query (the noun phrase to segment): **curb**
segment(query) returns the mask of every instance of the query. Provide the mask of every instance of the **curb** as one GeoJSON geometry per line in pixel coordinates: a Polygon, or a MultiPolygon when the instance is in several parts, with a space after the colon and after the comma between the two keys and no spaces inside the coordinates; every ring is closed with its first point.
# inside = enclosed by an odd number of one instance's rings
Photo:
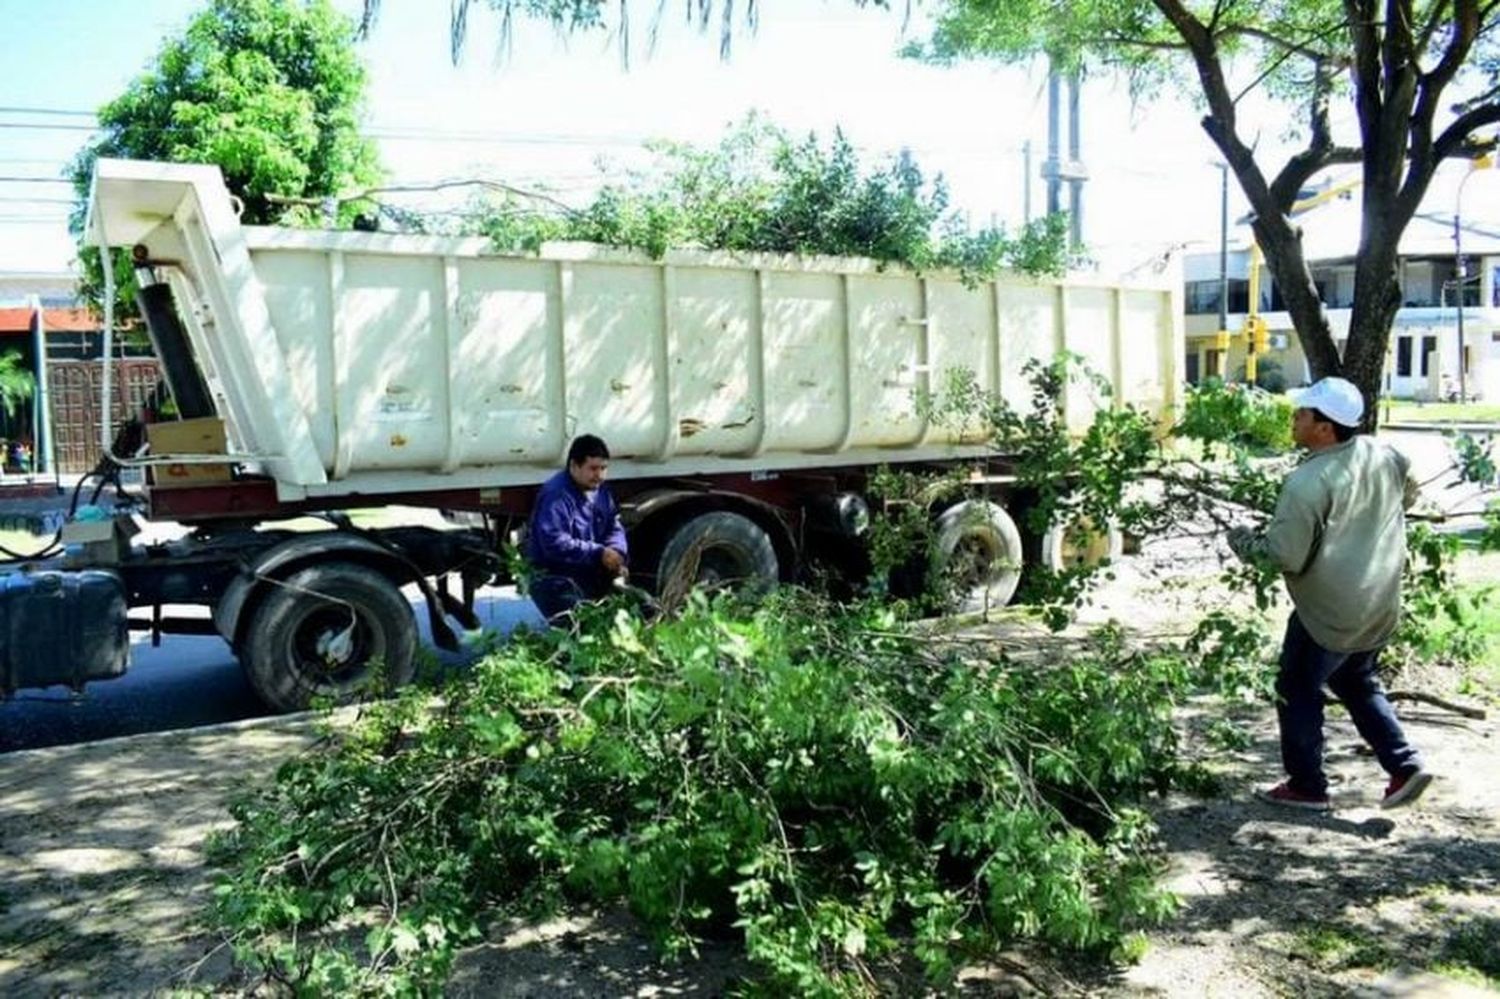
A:
{"type": "Polygon", "coordinates": [[[1378,424],[1378,430],[1393,430],[1405,432],[1447,433],[1451,432],[1476,433],[1500,433],[1500,423],[1435,421],[1429,422],[1399,421],[1378,424]]]}
{"type": "Polygon", "coordinates": [[[0,754],[0,768],[14,764],[23,766],[28,762],[73,754],[82,751],[106,751],[140,747],[183,737],[206,738],[231,735],[259,729],[283,727],[288,735],[310,734],[317,722],[325,718],[335,723],[346,723],[362,705],[355,704],[337,708],[330,715],[315,710],[279,715],[264,716],[183,728],[119,735],[90,741],[61,744],[30,749],[16,750],[0,754]]]}

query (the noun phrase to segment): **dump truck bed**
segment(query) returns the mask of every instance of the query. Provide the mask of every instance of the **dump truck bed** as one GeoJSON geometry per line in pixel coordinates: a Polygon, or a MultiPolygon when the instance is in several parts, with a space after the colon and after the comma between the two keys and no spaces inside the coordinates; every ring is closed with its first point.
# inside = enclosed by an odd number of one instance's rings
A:
{"type": "MultiPolygon", "coordinates": [[[[235,453],[273,475],[282,499],[534,483],[559,465],[574,434],[595,432],[609,441],[615,477],[664,476],[948,458],[983,447],[960,428],[934,425],[916,400],[943,388],[952,369],[972,370],[982,386],[1023,407],[1029,398],[1025,362],[1071,350],[1112,383],[1115,398],[1169,417],[1177,402],[1183,352],[1179,281],[1117,286],[1088,280],[1034,280],[1011,274],[969,287],[952,273],[920,274],[859,259],[670,250],[663,258],[590,244],[546,244],[536,256],[495,254],[479,239],[242,226],[216,167],[103,160],[96,167],[88,223],[92,241],[120,249],[140,244],[169,280],[193,350],[235,453]]],[[[1104,401],[1077,387],[1065,400],[1070,421],[1081,426],[1104,401]]]]}

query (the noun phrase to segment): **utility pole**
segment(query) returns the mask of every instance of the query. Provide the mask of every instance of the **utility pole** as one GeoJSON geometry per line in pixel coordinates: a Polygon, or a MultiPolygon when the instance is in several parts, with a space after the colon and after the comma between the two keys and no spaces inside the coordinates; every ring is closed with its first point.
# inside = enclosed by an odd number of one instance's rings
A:
{"type": "Polygon", "coordinates": [[[1069,143],[1068,161],[1063,161],[1060,156],[1063,77],[1055,69],[1048,74],[1048,157],[1040,170],[1047,183],[1047,210],[1049,215],[1062,211],[1062,183],[1067,180],[1069,187],[1070,223],[1070,249],[1077,250],[1082,246],[1083,185],[1088,175],[1081,158],[1080,83],[1076,72],[1068,77],[1069,143]]]}
{"type": "Polygon", "coordinates": [[[1048,156],[1042,167],[1042,174],[1047,182],[1047,214],[1054,215],[1061,211],[1061,165],[1060,161],[1061,105],[1060,93],[1061,79],[1057,71],[1050,71],[1048,81],[1048,156]]]}
{"type": "Polygon", "coordinates": [[[52,472],[52,438],[45,335],[45,315],[39,296],[32,294],[30,302],[34,315],[33,322],[36,388],[33,395],[35,402],[33,427],[35,436],[32,473],[44,474],[52,472]]]}
{"type": "MultiPolygon", "coordinates": [[[[1467,265],[1462,250],[1462,232],[1461,217],[1456,209],[1453,225],[1453,235],[1455,247],[1456,279],[1456,317],[1458,392],[1460,404],[1466,403],[1466,373],[1464,301],[1467,265]]],[[[1463,185],[1461,181],[1460,188],[1460,199],[1463,185]]]]}
{"type": "Polygon", "coordinates": [[[1212,373],[1224,380],[1226,374],[1229,334],[1227,329],[1228,307],[1228,200],[1228,162],[1222,162],[1218,164],[1221,175],[1221,191],[1219,272],[1220,272],[1217,334],[1215,339],[1219,370],[1212,373]]]}
{"type": "Polygon", "coordinates": [[[1458,387],[1460,404],[1467,401],[1466,382],[1467,372],[1464,315],[1464,301],[1467,273],[1467,267],[1462,248],[1462,197],[1468,181],[1477,171],[1492,168],[1495,164],[1493,153],[1487,153],[1472,160],[1468,171],[1460,181],[1456,195],[1453,222],[1453,231],[1457,293],[1456,303],[1458,354],[1458,387]]]}
{"type": "Polygon", "coordinates": [[[1069,158],[1067,178],[1069,186],[1070,243],[1076,250],[1082,246],[1083,214],[1082,190],[1087,173],[1081,161],[1080,81],[1076,71],[1068,78],[1069,144],[1069,158]]]}
{"type": "Polygon", "coordinates": [[[1218,326],[1219,330],[1227,331],[1228,301],[1228,276],[1227,272],[1228,254],[1228,198],[1227,163],[1218,163],[1221,175],[1220,249],[1219,258],[1220,285],[1219,289],[1218,326]]]}
{"type": "Polygon", "coordinates": [[[1032,205],[1032,141],[1028,138],[1023,145],[1023,220],[1028,226],[1032,219],[1031,211],[1032,205]]]}

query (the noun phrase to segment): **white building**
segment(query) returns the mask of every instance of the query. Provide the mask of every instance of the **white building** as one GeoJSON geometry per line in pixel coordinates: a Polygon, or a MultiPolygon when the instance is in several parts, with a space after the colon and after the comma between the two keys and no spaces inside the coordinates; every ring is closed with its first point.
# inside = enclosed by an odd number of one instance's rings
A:
{"type": "MultiPolygon", "coordinates": [[[[1394,319],[1385,384],[1392,397],[1436,398],[1458,389],[1460,292],[1454,234],[1454,212],[1463,165],[1457,164],[1434,189],[1403,235],[1398,252],[1403,305],[1394,319]]],[[[1464,190],[1461,245],[1466,264],[1462,285],[1463,361],[1466,395],[1500,402],[1500,169],[1472,175],[1464,190]]],[[[1231,231],[1226,280],[1221,282],[1219,250],[1200,245],[1187,253],[1184,265],[1188,381],[1196,381],[1213,373],[1242,378],[1245,353],[1244,336],[1234,335],[1226,358],[1216,345],[1221,284],[1228,283],[1228,330],[1235,335],[1245,327],[1251,260],[1248,225],[1231,231]]],[[[1354,251],[1358,241],[1360,208],[1357,186],[1298,216],[1309,264],[1340,351],[1347,337],[1354,286],[1354,251]]],[[[1267,356],[1280,365],[1289,387],[1310,381],[1306,360],[1269,270],[1260,267],[1260,312],[1269,326],[1272,347],[1267,356]]]]}

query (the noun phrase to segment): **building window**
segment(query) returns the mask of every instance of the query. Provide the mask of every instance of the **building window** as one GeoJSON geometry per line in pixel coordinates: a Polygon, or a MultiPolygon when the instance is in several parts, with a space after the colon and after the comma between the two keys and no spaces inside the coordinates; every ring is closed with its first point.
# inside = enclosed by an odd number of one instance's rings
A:
{"type": "Polygon", "coordinates": [[[1397,377],[1410,377],[1412,372],[1412,337],[1406,336],[1400,336],[1397,340],[1397,352],[1396,373],[1397,377]]]}
{"type": "Polygon", "coordinates": [[[1430,362],[1437,349],[1437,336],[1423,336],[1421,343],[1420,373],[1423,378],[1428,377],[1430,372],[1430,362]]]}
{"type": "MultiPolygon", "coordinates": [[[[1185,283],[1185,310],[1187,314],[1213,314],[1218,313],[1221,283],[1217,278],[1208,280],[1190,281],[1185,283]]],[[[1249,298],[1248,293],[1248,282],[1241,279],[1229,279],[1228,284],[1228,302],[1227,311],[1231,313],[1243,313],[1247,311],[1249,298]]]]}
{"type": "Polygon", "coordinates": [[[1478,307],[1480,303],[1480,290],[1481,272],[1479,268],[1470,268],[1466,258],[1465,265],[1465,275],[1462,280],[1462,289],[1463,305],[1467,307],[1478,307]]]}
{"type": "Polygon", "coordinates": [[[1224,352],[1213,348],[1209,348],[1204,351],[1205,363],[1203,376],[1223,378],[1225,373],[1224,368],[1224,352]]]}
{"type": "Polygon", "coordinates": [[[1403,269],[1403,304],[1409,307],[1428,307],[1441,304],[1441,281],[1435,274],[1431,262],[1408,260],[1403,269]]]}

